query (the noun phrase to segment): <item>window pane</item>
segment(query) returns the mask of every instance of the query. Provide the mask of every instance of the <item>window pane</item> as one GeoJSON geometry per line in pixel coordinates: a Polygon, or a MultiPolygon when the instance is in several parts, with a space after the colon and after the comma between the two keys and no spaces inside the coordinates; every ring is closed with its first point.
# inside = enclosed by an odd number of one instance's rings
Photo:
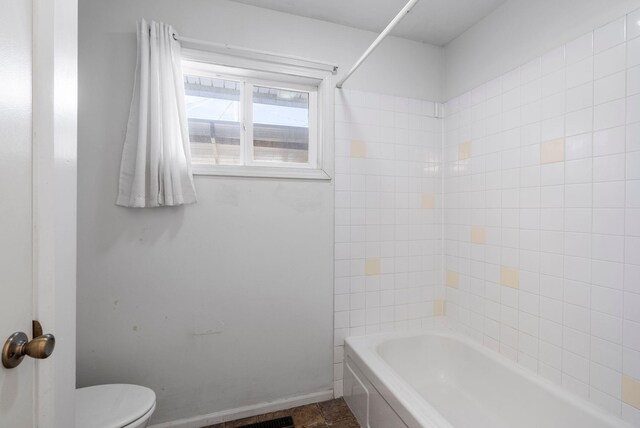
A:
{"type": "Polygon", "coordinates": [[[186,104],[192,159],[193,164],[224,165],[237,165],[241,163],[240,136],[240,121],[241,117],[240,102],[240,82],[190,75],[185,75],[185,82],[186,104]]]}
{"type": "Polygon", "coordinates": [[[253,125],[254,159],[258,161],[264,161],[294,163],[307,163],[309,156],[309,93],[258,86],[254,86],[253,95],[253,125]]]}

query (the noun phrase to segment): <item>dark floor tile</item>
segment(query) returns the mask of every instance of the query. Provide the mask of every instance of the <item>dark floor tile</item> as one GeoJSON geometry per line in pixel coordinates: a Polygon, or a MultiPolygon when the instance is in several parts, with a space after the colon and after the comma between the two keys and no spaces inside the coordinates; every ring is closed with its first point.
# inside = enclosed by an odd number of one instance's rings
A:
{"type": "Polygon", "coordinates": [[[239,428],[249,424],[271,420],[287,416],[291,416],[294,420],[295,428],[360,428],[360,427],[343,399],[336,399],[323,402],[270,413],[210,426],[205,428],[239,428]]]}
{"type": "Polygon", "coordinates": [[[344,399],[341,398],[318,403],[318,407],[319,407],[322,414],[328,423],[332,423],[338,421],[346,419],[353,418],[353,415],[347,405],[344,399]]]}
{"type": "Polygon", "coordinates": [[[291,409],[286,409],[288,410],[283,410],[269,413],[257,416],[258,420],[261,422],[267,421],[284,417],[289,416],[291,416],[291,409]]]}
{"type": "Polygon", "coordinates": [[[315,404],[304,406],[295,408],[291,410],[291,415],[293,418],[296,428],[313,428],[324,425],[326,421],[321,413],[319,407],[315,404]]]}
{"type": "Polygon", "coordinates": [[[356,417],[350,417],[352,418],[340,420],[330,424],[329,427],[334,428],[361,428],[360,424],[359,424],[355,418],[356,417]]]}
{"type": "Polygon", "coordinates": [[[225,428],[238,428],[247,425],[263,421],[262,420],[261,417],[264,415],[258,415],[260,416],[255,416],[228,422],[225,422],[224,427],[225,428]]]}

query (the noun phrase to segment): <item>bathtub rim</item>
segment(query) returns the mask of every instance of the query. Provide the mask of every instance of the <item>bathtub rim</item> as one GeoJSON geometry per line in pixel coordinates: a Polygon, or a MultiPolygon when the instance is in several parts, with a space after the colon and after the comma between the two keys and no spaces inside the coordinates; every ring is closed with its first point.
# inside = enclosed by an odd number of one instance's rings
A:
{"type": "Polygon", "coordinates": [[[426,336],[446,337],[460,342],[496,362],[517,375],[521,376],[557,397],[586,412],[593,417],[606,423],[615,428],[635,428],[633,425],[600,408],[588,400],[564,390],[561,386],[527,369],[501,354],[466,336],[451,330],[440,327],[436,327],[417,331],[379,333],[362,336],[352,336],[345,339],[345,361],[350,358],[401,418],[409,427],[424,428],[453,428],[451,424],[389,365],[378,352],[379,347],[386,342],[397,339],[405,339],[426,336]]]}

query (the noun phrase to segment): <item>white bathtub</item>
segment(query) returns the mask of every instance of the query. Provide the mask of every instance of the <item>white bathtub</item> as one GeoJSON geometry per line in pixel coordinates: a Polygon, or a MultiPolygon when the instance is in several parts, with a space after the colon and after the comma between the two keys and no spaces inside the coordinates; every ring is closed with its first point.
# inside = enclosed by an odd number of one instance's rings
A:
{"type": "Polygon", "coordinates": [[[458,334],[442,331],[408,334],[387,334],[347,338],[345,348],[344,393],[345,399],[363,427],[378,428],[415,427],[434,428],[632,428],[629,424],[598,409],[588,402],[569,394],[554,384],[524,369],[502,356],[458,334]]]}

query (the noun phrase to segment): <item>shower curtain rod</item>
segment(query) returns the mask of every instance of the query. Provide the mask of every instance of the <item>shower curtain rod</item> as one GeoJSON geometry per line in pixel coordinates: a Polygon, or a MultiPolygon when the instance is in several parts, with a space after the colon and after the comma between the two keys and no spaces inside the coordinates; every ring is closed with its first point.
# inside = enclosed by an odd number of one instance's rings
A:
{"type": "Polygon", "coordinates": [[[173,32],[173,37],[176,41],[184,43],[188,45],[205,46],[220,51],[233,56],[250,57],[262,57],[271,62],[278,63],[282,63],[331,72],[333,74],[337,74],[338,66],[333,64],[293,55],[284,54],[263,50],[253,49],[225,44],[190,38],[181,36],[173,32]]]}
{"type": "Polygon", "coordinates": [[[393,29],[411,10],[419,0],[410,0],[405,6],[389,24],[375,40],[349,71],[336,85],[337,88],[342,88],[343,85],[350,77],[354,73],[376,48],[387,36],[393,29]]]}

